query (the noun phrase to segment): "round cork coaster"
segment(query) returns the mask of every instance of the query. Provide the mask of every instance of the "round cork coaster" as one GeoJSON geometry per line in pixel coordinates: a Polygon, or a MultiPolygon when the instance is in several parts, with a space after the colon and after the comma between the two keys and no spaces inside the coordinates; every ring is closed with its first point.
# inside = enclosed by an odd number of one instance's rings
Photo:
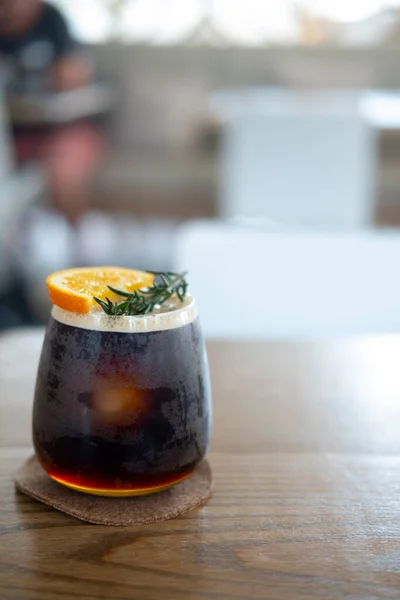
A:
{"type": "Polygon", "coordinates": [[[17,488],[24,493],[60,511],[84,521],[92,523],[113,526],[128,526],[153,523],[174,518],[204,504],[211,494],[212,488],[212,473],[208,461],[203,461],[195,470],[189,478],[164,491],[150,495],[124,498],[117,498],[88,495],[74,491],[57,483],[46,474],[40,465],[36,457],[32,456],[20,467],[15,476],[15,483],[17,488]]]}

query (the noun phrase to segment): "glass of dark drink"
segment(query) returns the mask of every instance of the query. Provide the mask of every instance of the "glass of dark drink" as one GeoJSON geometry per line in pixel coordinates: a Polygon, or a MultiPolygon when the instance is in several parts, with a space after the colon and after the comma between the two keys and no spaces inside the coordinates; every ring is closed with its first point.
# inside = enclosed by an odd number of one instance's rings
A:
{"type": "Polygon", "coordinates": [[[187,294],[183,299],[171,298],[167,307],[156,307],[152,313],[136,316],[113,316],[94,310],[84,313],[72,312],[54,305],[45,337],[38,371],[33,412],[33,439],[36,454],[42,466],[51,478],[73,489],[90,494],[117,496],[146,494],[162,490],[189,477],[206,453],[210,435],[211,403],[207,359],[194,299],[187,294]]]}

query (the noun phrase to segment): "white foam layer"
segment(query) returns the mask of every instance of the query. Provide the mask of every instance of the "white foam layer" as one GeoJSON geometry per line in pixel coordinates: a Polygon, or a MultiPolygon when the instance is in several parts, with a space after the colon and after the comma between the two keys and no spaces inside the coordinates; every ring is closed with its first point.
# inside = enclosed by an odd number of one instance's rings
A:
{"type": "Polygon", "coordinates": [[[53,318],[63,324],[85,329],[106,332],[134,333],[147,332],[151,332],[175,329],[191,323],[197,316],[197,310],[193,296],[187,295],[181,308],[166,312],[155,313],[144,316],[109,316],[103,312],[95,311],[83,314],[71,312],[54,305],[51,313],[53,318]]]}

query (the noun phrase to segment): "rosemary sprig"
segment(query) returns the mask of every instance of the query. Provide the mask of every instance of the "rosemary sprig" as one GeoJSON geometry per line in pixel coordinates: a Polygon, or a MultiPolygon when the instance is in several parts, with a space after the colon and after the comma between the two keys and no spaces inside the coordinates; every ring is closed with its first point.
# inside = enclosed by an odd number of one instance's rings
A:
{"type": "Polygon", "coordinates": [[[94,296],[94,299],[101,307],[106,314],[114,316],[133,315],[144,315],[152,312],[156,306],[161,306],[175,294],[182,303],[187,293],[188,284],[185,278],[187,272],[181,273],[151,271],[147,271],[155,276],[155,281],[152,286],[131,292],[116,289],[111,286],[107,286],[113,293],[125,299],[120,302],[112,302],[107,296],[105,301],[94,296]]]}

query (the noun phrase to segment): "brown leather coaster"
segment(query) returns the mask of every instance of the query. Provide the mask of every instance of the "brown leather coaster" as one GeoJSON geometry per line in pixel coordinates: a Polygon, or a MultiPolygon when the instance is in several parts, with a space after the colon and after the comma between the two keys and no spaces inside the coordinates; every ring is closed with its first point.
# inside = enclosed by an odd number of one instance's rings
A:
{"type": "Polygon", "coordinates": [[[204,504],[211,494],[212,486],[212,473],[208,461],[203,461],[195,470],[189,478],[164,491],[150,495],[124,498],[114,498],[89,495],[71,490],[59,484],[50,478],[41,467],[35,456],[32,456],[20,467],[15,476],[15,483],[17,488],[24,493],[69,515],[90,523],[114,526],[128,526],[152,523],[174,518],[204,504]]]}

